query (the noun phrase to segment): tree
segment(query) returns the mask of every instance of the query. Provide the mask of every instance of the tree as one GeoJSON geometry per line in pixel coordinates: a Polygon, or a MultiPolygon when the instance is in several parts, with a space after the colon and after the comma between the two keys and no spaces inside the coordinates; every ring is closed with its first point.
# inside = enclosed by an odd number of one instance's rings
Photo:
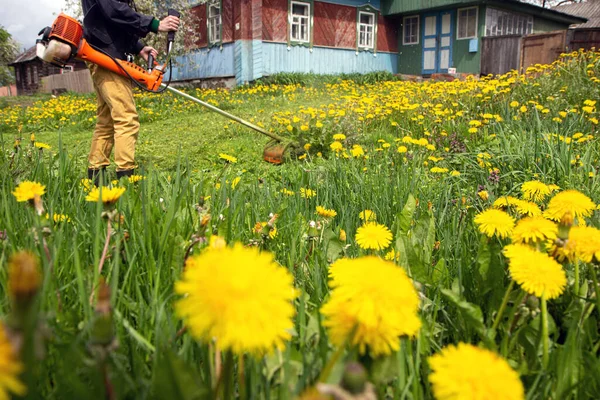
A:
{"type": "Polygon", "coordinates": [[[17,43],[3,26],[0,25],[0,86],[10,85],[10,84],[14,83],[14,76],[7,64],[13,61],[17,55],[19,47],[17,43]]]}
{"type": "MultiPolygon", "coordinates": [[[[184,39],[186,43],[194,42],[198,37],[198,23],[190,12],[190,4],[198,5],[215,0],[201,0],[197,1],[183,0],[158,1],[154,0],[136,0],[131,2],[139,13],[153,16],[160,19],[167,15],[168,8],[172,8],[178,10],[181,14],[181,23],[180,28],[176,36],[176,40],[173,51],[177,54],[181,54],[184,50],[184,39]]],[[[65,5],[64,12],[82,21],[81,0],[65,0],[65,5]]],[[[161,52],[164,47],[165,39],[165,35],[153,35],[151,34],[142,40],[146,44],[154,47],[161,52]]]]}
{"type": "Polygon", "coordinates": [[[577,3],[581,3],[587,1],[585,0],[522,0],[523,2],[533,4],[544,7],[548,8],[562,5],[566,4],[577,3]]]}

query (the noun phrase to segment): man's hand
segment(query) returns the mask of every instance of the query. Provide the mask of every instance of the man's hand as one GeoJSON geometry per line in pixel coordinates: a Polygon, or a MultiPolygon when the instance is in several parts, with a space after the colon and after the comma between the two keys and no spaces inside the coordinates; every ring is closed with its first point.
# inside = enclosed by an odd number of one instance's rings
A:
{"type": "Polygon", "coordinates": [[[147,62],[150,54],[156,59],[158,55],[158,54],[157,50],[150,46],[146,46],[140,51],[139,55],[147,62]]]}
{"type": "Polygon", "coordinates": [[[160,22],[158,29],[159,32],[164,32],[177,31],[179,27],[180,21],[181,20],[177,17],[173,16],[168,16],[163,19],[160,22]]]}

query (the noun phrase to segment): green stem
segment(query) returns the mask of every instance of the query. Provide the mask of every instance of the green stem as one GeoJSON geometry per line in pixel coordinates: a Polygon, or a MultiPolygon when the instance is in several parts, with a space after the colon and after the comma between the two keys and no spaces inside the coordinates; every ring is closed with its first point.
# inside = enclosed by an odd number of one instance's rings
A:
{"type": "Polygon", "coordinates": [[[247,394],[246,385],[246,378],[244,364],[244,357],[243,355],[239,355],[238,362],[238,371],[239,399],[244,400],[248,398],[247,394]]]}
{"type": "Polygon", "coordinates": [[[574,265],[574,271],[575,275],[574,280],[575,278],[574,286],[575,296],[579,296],[580,288],[580,272],[579,261],[576,261],[574,265]]]}
{"type": "Polygon", "coordinates": [[[514,280],[511,280],[511,281],[505,293],[502,303],[494,321],[492,328],[492,332],[496,331],[499,325],[508,302],[510,295],[511,292],[514,286],[514,280]]]}
{"type": "Polygon", "coordinates": [[[542,349],[543,347],[542,366],[545,371],[548,365],[549,359],[549,347],[548,326],[548,322],[547,301],[544,293],[541,299],[541,321],[542,349]]]}
{"type": "Polygon", "coordinates": [[[596,306],[597,309],[600,313],[600,288],[598,285],[598,280],[596,270],[596,265],[592,265],[589,269],[590,270],[590,274],[593,282],[595,294],[596,306]]]}

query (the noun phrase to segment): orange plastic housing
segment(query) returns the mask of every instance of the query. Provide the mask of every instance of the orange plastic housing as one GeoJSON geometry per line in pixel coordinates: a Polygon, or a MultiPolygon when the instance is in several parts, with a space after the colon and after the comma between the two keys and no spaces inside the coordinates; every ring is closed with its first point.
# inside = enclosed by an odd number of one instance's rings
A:
{"type": "Polygon", "coordinates": [[[54,38],[70,45],[75,49],[78,49],[83,36],[83,27],[77,20],[62,13],[61,12],[52,25],[52,30],[49,36],[50,40],[54,38]]]}

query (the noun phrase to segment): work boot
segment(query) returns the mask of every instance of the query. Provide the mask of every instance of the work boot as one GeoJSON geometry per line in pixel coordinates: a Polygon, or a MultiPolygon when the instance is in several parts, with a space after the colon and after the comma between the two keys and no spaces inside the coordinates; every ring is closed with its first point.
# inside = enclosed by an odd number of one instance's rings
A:
{"type": "Polygon", "coordinates": [[[134,169],[132,169],[128,170],[116,171],[117,179],[118,180],[119,180],[123,177],[129,177],[133,175],[134,175],[134,169]]]}
{"type": "Polygon", "coordinates": [[[101,169],[96,169],[88,168],[88,179],[92,180],[95,186],[99,187],[102,182],[103,185],[106,179],[106,167],[102,167],[101,169]]]}

